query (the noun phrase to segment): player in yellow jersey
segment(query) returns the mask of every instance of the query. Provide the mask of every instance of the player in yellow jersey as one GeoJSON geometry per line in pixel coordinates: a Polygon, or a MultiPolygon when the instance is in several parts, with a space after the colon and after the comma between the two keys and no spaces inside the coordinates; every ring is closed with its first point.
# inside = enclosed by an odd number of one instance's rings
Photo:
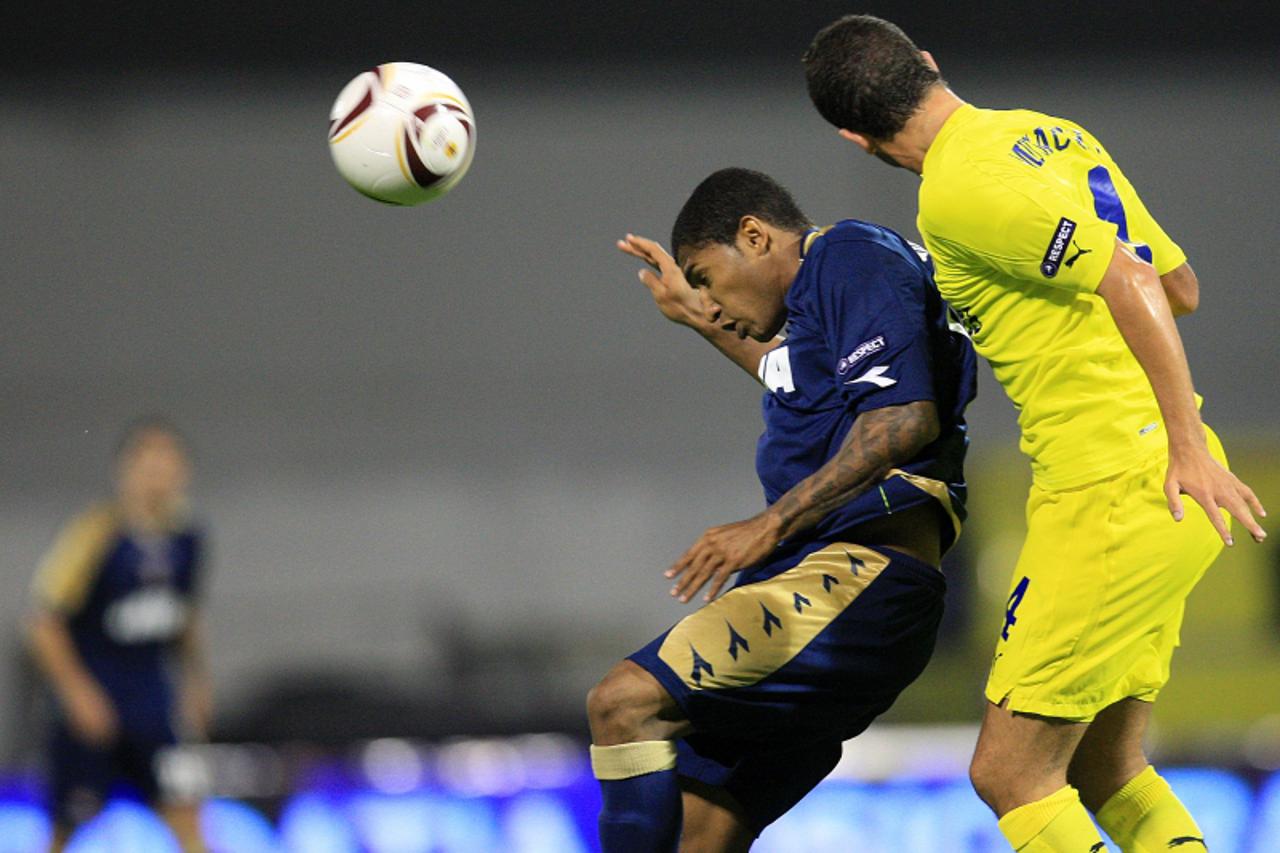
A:
{"type": "Polygon", "coordinates": [[[1230,536],[1232,515],[1260,542],[1266,535],[1253,516],[1266,514],[1251,490],[1228,471],[1221,446],[1203,422],[1173,315],[1196,309],[1198,282],[1181,249],[1163,232],[1100,141],[1074,122],[1033,112],[980,110],[957,97],[940,78],[935,61],[888,21],[849,15],[819,32],[804,59],[810,96],[818,110],[848,140],[890,164],[921,174],[918,227],[934,259],[939,290],[963,316],[976,344],[1019,411],[1022,449],[1031,457],[1034,479],[1027,510],[1028,534],[1014,576],[986,693],[988,703],[970,773],[976,790],[1000,818],[1001,829],[1015,850],[1083,852],[1106,849],[1084,806],[1125,852],[1207,846],[1193,819],[1148,763],[1141,747],[1152,704],[1167,678],[1187,595],[1230,536]],[[1183,512],[1184,493],[1204,509],[1183,512]]]}

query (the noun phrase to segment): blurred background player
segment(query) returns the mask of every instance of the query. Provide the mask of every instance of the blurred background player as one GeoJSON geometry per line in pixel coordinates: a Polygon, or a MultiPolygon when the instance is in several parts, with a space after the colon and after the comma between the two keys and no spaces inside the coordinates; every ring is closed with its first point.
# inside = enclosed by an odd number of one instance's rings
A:
{"type": "Polygon", "coordinates": [[[1156,697],[1166,682],[1188,595],[1223,547],[1233,515],[1260,543],[1266,536],[1253,514],[1266,515],[1252,490],[1228,471],[1221,444],[1203,422],[1174,315],[1189,313],[1198,306],[1198,282],[1181,249],[1167,236],[1101,143],[1075,122],[1026,110],[992,111],[965,103],[946,86],[931,55],[919,50],[898,27],[870,15],[843,17],[817,34],[804,59],[810,96],[820,113],[848,140],[887,163],[921,175],[918,226],[935,263],[938,288],[966,320],[978,349],[1018,408],[1023,447],[1034,469],[1026,539],[1018,561],[986,691],[988,703],[970,772],[976,791],[1000,818],[1000,828],[1016,851],[1068,851],[1105,849],[1085,806],[1124,851],[1162,850],[1187,844],[1206,845],[1201,829],[1145,758],[1143,739],[1156,697]],[[1184,515],[1183,493],[1200,505],[1184,515]]]}
{"type": "Polygon", "coordinates": [[[184,735],[197,739],[207,735],[212,706],[198,603],[202,566],[202,535],[192,525],[186,501],[191,465],[184,440],[169,422],[150,417],[128,427],[116,447],[114,497],[76,517],[61,531],[34,578],[34,607],[29,622],[29,641],[38,667],[51,688],[58,709],[48,749],[55,850],[60,850],[76,827],[97,814],[115,783],[126,782],[158,809],[186,851],[201,851],[197,802],[179,798],[161,774],[157,760],[184,735]]]}
{"type": "Polygon", "coordinates": [[[950,325],[925,256],[892,231],[853,219],[815,229],[787,192],[768,176],[743,169],[723,169],[702,182],[683,206],[672,232],[673,259],[652,241],[629,235],[618,247],[655,268],[640,274],[665,317],[697,331],[764,386],[765,433],[759,442],[756,465],[769,507],[751,519],[710,529],[667,571],[673,594],[686,603],[707,584],[706,605],[611,670],[589,696],[593,767],[602,786],[601,842],[607,853],[671,850],[678,838],[684,851],[746,850],[761,831],[793,806],[834,768],[844,740],[860,734],[921,673],[932,654],[945,591],[939,560],[958,535],[964,512],[965,408],[974,395],[976,358],[965,334],[950,325]],[[728,578],[741,571],[737,585],[717,600],[728,578]]]}

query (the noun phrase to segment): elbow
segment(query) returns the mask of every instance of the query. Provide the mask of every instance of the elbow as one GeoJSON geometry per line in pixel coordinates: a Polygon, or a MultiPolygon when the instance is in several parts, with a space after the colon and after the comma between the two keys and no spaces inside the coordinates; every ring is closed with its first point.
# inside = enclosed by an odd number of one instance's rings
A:
{"type": "Polygon", "coordinates": [[[1174,316],[1184,316],[1195,312],[1199,305],[1199,298],[1198,287],[1185,292],[1173,293],[1169,294],[1170,307],[1174,316]]]}
{"type": "Polygon", "coordinates": [[[1175,316],[1181,316],[1193,313],[1199,307],[1199,285],[1197,277],[1189,265],[1185,264],[1160,278],[1172,311],[1175,316]]]}
{"type": "Polygon", "coordinates": [[[922,426],[920,436],[923,443],[921,449],[937,440],[941,434],[941,426],[937,414],[936,407],[930,404],[926,409],[922,419],[922,426]]]}
{"type": "Polygon", "coordinates": [[[932,401],[922,401],[908,405],[911,416],[911,424],[908,431],[912,438],[907,459],[913,458],[926,447],[938,439],[941,434],[941,427],[936,406],[932,401]]]}

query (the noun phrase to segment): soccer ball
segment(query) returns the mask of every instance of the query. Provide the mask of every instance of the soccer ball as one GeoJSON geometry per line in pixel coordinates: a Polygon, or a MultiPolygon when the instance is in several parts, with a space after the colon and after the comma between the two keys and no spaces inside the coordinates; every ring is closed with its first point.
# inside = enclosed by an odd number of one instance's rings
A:
{"type": "Polygon", "coordinates": [[[331,110],[328,136],[330,151],[338,171],[357,191],[382,203],[410,206],[438,198],[457,184],[468,170],[474,154],[476,131],[472,110],[462,90],[445,74],[421,64],[397,62],[383,64],[360,74],[343,88],[331,110]]]}

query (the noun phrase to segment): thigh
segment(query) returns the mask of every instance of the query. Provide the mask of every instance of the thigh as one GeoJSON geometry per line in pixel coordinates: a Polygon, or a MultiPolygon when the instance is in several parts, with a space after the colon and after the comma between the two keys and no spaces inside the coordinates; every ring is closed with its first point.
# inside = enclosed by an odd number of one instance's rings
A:
{"type": "Polygon", "coordinates": [[[651,673],[678,703],[698,734],[722,734],[774,748],[780,743],[849,738],[861,732],[922,671],[932,652],[946,585],[938,569],[900,554],[844,543],[819,543],[789,559],[791,564],[758,580],[743,583],[689,616],[630,659],[651,673]]]}
{"type": "Polygon", "coordinates": [[[1132,473],[1081,489],[1057,493],[1033,489],[1028,505],[1028,535],[1014,573],[986,694],[989,701],[1025,713],[1087,722],[1103,709],[1126,697],[1153,698],[1166,679],[1185,599],[1221,547],[1207,518],[1189,515],[1181,524],[1171,521],[1162,493],[1164,465],[1156,458],[1132,473]]]}
{"type": "MultiPolygon", "coordinates": [[[[842,753],[842,743],[836,738],[807,743],[786,742],[770,748],[725,737],[695,734],[678,741],[677,771],[685,790],[708,802],[699,805],[698,813],[711,822],[712,836],[722,839],[731,833],[735,838],[744,833],[753,838],[794,806],[826,777],[837,764],[842,753]]],[[[700,837],[707,828],[696,823],[690,828],[700,837]]]]}

